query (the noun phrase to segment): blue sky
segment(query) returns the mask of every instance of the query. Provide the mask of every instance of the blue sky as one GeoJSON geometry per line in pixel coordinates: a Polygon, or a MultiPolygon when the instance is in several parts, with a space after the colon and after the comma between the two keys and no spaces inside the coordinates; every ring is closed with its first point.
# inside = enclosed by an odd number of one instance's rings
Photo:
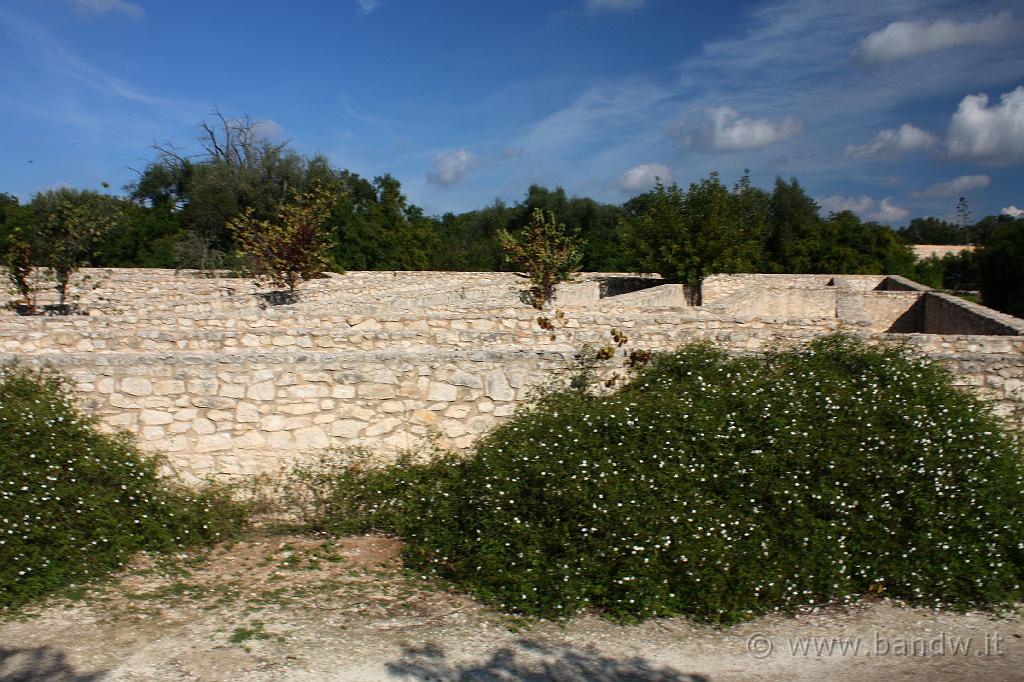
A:
{"type": "Polygon", "coordinates": [[[698,3],[675,0],[313,0],[231,2],[225,0],[0,0],[0,189],[27,200],[34,192],[61,185],[96,188],[104,181],[119,189],[152,157],[151,143],[170,141],[194,151],[198,125],[217,106],[227,115],[250,115],[272,139],[287,140],[302,154],[326,153],[334,165],[368,177],[389,172],[399,178],[409,198],[432,214],[476,208],[499,198],[515,202],[533,181],[616,204],[650,187],[655,176],[687,184],[717,169],[730,184],[748,167],[755,185],[770,187],[775,176],[796,176],[826,210],[848,209],[895,226],[922,215],[953,218],[958,197],[967,196],[974,216],[1024,210],[1024,6],[1009,1],[889,2],[794,0],[698,3]]]}

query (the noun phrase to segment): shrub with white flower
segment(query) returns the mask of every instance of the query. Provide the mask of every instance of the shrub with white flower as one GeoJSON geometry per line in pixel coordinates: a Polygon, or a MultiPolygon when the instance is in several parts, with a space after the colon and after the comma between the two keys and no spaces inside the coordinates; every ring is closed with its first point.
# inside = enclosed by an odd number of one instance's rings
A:
{"type": "MultiPolygon", "coordinates": [[[[736,358],[699,343],[655,359],[631,382],[610,395],[574,390],[550,393],[494,431],[462,462],[442,461],[434,478],[421,473],[406,490],[390,489],[388,524],[407,540],[409,560],[456,582],[481,599],[518,614],[562,618],[588,608],[625,621],[673,614],[723,624],[812,604],[842,603],[881,593],[915,604],[959,609],[1008,605],[1021,600],[1024,564],[1024,482],[1021,443],[1002,431],[984,403],[956,387],[946,370],[899,350],[870,348],[839,335],[762,358],[736,358]]],[[[372,474],[365,472],[358,485],[372,489],[372,474]]]]}
{"type": "Polygon", "coordinates": [[[58,374],[9,365],[0,369],[0,608],[18,606],[74,583],[88,581],[120,567],[132,553],[141,550],[170,551],[187,545],[215,542],[239,529],[247,509],[232,500],[229,489],[220,486],[190,491],[157,477],[158,459],[140,454],[127,436],[100,433],[93,418],[82,413],[72,400],[66,383],[58,374]]]}

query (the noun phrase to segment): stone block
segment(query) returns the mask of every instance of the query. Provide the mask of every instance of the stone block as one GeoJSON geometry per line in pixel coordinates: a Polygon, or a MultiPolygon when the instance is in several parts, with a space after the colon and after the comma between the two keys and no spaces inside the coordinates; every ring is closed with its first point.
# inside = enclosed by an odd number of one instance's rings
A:
{"type": "Polygon", "coordinates": [[[300,429],[294,432],[294,442],[296,447],[301,448],[327,448],[330,444],[330,440],[322,427],[316,426],[300,429]]]}
{"type": "Polygon", "coordinates": [[[214,396],[218,394],[219,382],[214,378],[201,378],[197,379],[192,379],[186,382],[187,392],[194,396],[214,396]]]}
{"type": "Polygon", "coordinates": [[[272,381],[264,381],[251,384],[246,388],[246,397],[252,400],[267,401],[274,400],[276,396],[276,387],[272,381]]]}
{"type": "Polygon", "coordinates": [[[370,438],[376,437],[388,433],[401,424],[401,420],[396,418],[385,418],[369,425],[364,432],[364,436],[370,438]]]}
{"type": "Polygon", "coordinates": [[[316,384],[300,384],[284,388],[285,395],[292,398],[302,399],[311,398],[322,398],[330,396],[330,390],[326,385],[316,384]]]}
{"type": "Polygon", "coordinates": [[[493,410],[493,415],[496,417],[508,417],[513,415],[515,411],[515,405],[509,404],[503,405],[496,405],[493,410]]]}
{"type": "Polygon", "coordinates": [[[426,392],[426,399],[433,402],[443,401],[446,402],[451,402],[456,400],[458,396],[458,391],[457,387],[450,384],[431,381],[426,392]]]}
{"type": "Polygon", "coordinates": [[[164,411],[148,409],[143,409],[139,415],[139,419],[142,424],[148,426],[169,424],[174,420],[172,414],[164,411]]]}
{"type": "Polygon", "coordinates": [[[312,425],[313,421],[312,417],[305,415],[293,416],[284,418],[283,426],[284,430],[291,431],[312,425]]]}
{"type": "Polygon", "coordinates": [[[315,403],[298,403],[294,404],[286,404],[277,406],[277,412],[290,415],[303,415],[315,413],[319,411],[319,406],[315,403]]]}
{"type": "Polygon", "coordinates": [[[453,372],[448,381],[452,384],[458,386],[464,386],[472,388],[482,388],[483,384],[482,380],[476,376],[460,370],[457,370],[453,372]]]}
{"type": "Polygon", "coordinates": [[[343,438],[356,438],[367,425],[363,422],[355,420],[344,419],[335,421],[330,426],[330,432],[332,436],[343,438]]]}
{"type": "Polygon", "coordinates": [[[152,389],[154,394],[159,395],[179,395],[185,392],[185,382],[175,379],[162,379],[154,382],[152,389]]]}
{"type": "Polygon", "coordinates": [[[122,379],[120,388],[122,393],[133,396],[146,396],[153,394],[153,384],[149,379],[142,377],[130,376],[122,379]]]}
{"type": "Polygon", "coordinates": [[[259,426],[261,430],[268,432],[276,432],[284,429],[285,417],[278,414],[269,414],[259,419],[259,426]]]}
{"type": "Polygon", "coordinates": [[[331,387],[331,397],[338,399],[348,399],[356,397],[356,386],[349,384],[336,384],[331,387]]]}
{"type": "Polygon", "coordinates": [[[484,382],[484,394],[493,400],[504,402],[515,400],[515,391],[510,385],[507,377],[502,370],[496,369],[486,374],[484,382]]]}
{"type": "Polygon", "coordinates": [[[222,397],[237,399],[244,398],[246,393],[246,386],[242,384],[223,383],[220,388],[219,395],[222,397]]]}
{"type": "Polygon", "coordinates": [[[375,399],[393,399],[396,395],[396,390],[393,385],[376,383],[369,383],[358,386],[357,393],[359,397],[375,399]]]}
{"type": "Polygon", "coordinates": [[[244,402],[237,405],[235,413],[235,421],[238,423],[247,423],[258,422],[260,419],[260,415],[257,407],[250,403],[244,403],[244,402]]]}
{"type": "Polygon", "coordinates": [[[232,448],[233,442],[231,434],[223,432],[206,435],[201,435],[197,440],[195,447],[195,452],[200,453],[228,450],[232,448]]]}

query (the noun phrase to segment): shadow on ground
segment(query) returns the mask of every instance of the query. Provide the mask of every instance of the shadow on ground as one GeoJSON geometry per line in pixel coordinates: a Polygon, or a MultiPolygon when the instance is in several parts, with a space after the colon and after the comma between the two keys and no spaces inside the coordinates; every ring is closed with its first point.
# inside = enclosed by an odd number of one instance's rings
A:
{"type": "Polygon", "coordinates": [[[390,675],[400,678],[452,682],[476,682],[518,680],[534,682],[710,682],[707,677],[697,674],[686,674],[666,666],[657,666],[641,658],[617,659],[603,656],[592,649],[583,649],[562,645],[547,645],[529,640],[519,640],[514,648],[506,647],[494,652],[486,661],[471,663],[456,663],[449,661],[444,650],[435,644],[405,648],[400,659],[387,665],[390,675]]]}
{"type": "Polygon", "coordinates": [[[89,673],[77,673],[68,663],[64,652],[47,646],[18,649],[0,647],[0,682],[91,682],[100,680],[104,676],[104,671],[89,673]]]}

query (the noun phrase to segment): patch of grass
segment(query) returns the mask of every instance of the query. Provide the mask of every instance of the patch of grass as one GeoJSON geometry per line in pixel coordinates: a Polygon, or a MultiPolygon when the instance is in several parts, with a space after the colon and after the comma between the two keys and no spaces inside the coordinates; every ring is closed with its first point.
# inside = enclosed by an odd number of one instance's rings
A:
{"type": "Polygon", "coordinates": [[[271,635],[265,631],[263,621],[253,621],[250,627],[237,627],[228,639],[229,643],[236,644],[240,644],[252,640],[263,640],[268,639],[271,635]]]}

